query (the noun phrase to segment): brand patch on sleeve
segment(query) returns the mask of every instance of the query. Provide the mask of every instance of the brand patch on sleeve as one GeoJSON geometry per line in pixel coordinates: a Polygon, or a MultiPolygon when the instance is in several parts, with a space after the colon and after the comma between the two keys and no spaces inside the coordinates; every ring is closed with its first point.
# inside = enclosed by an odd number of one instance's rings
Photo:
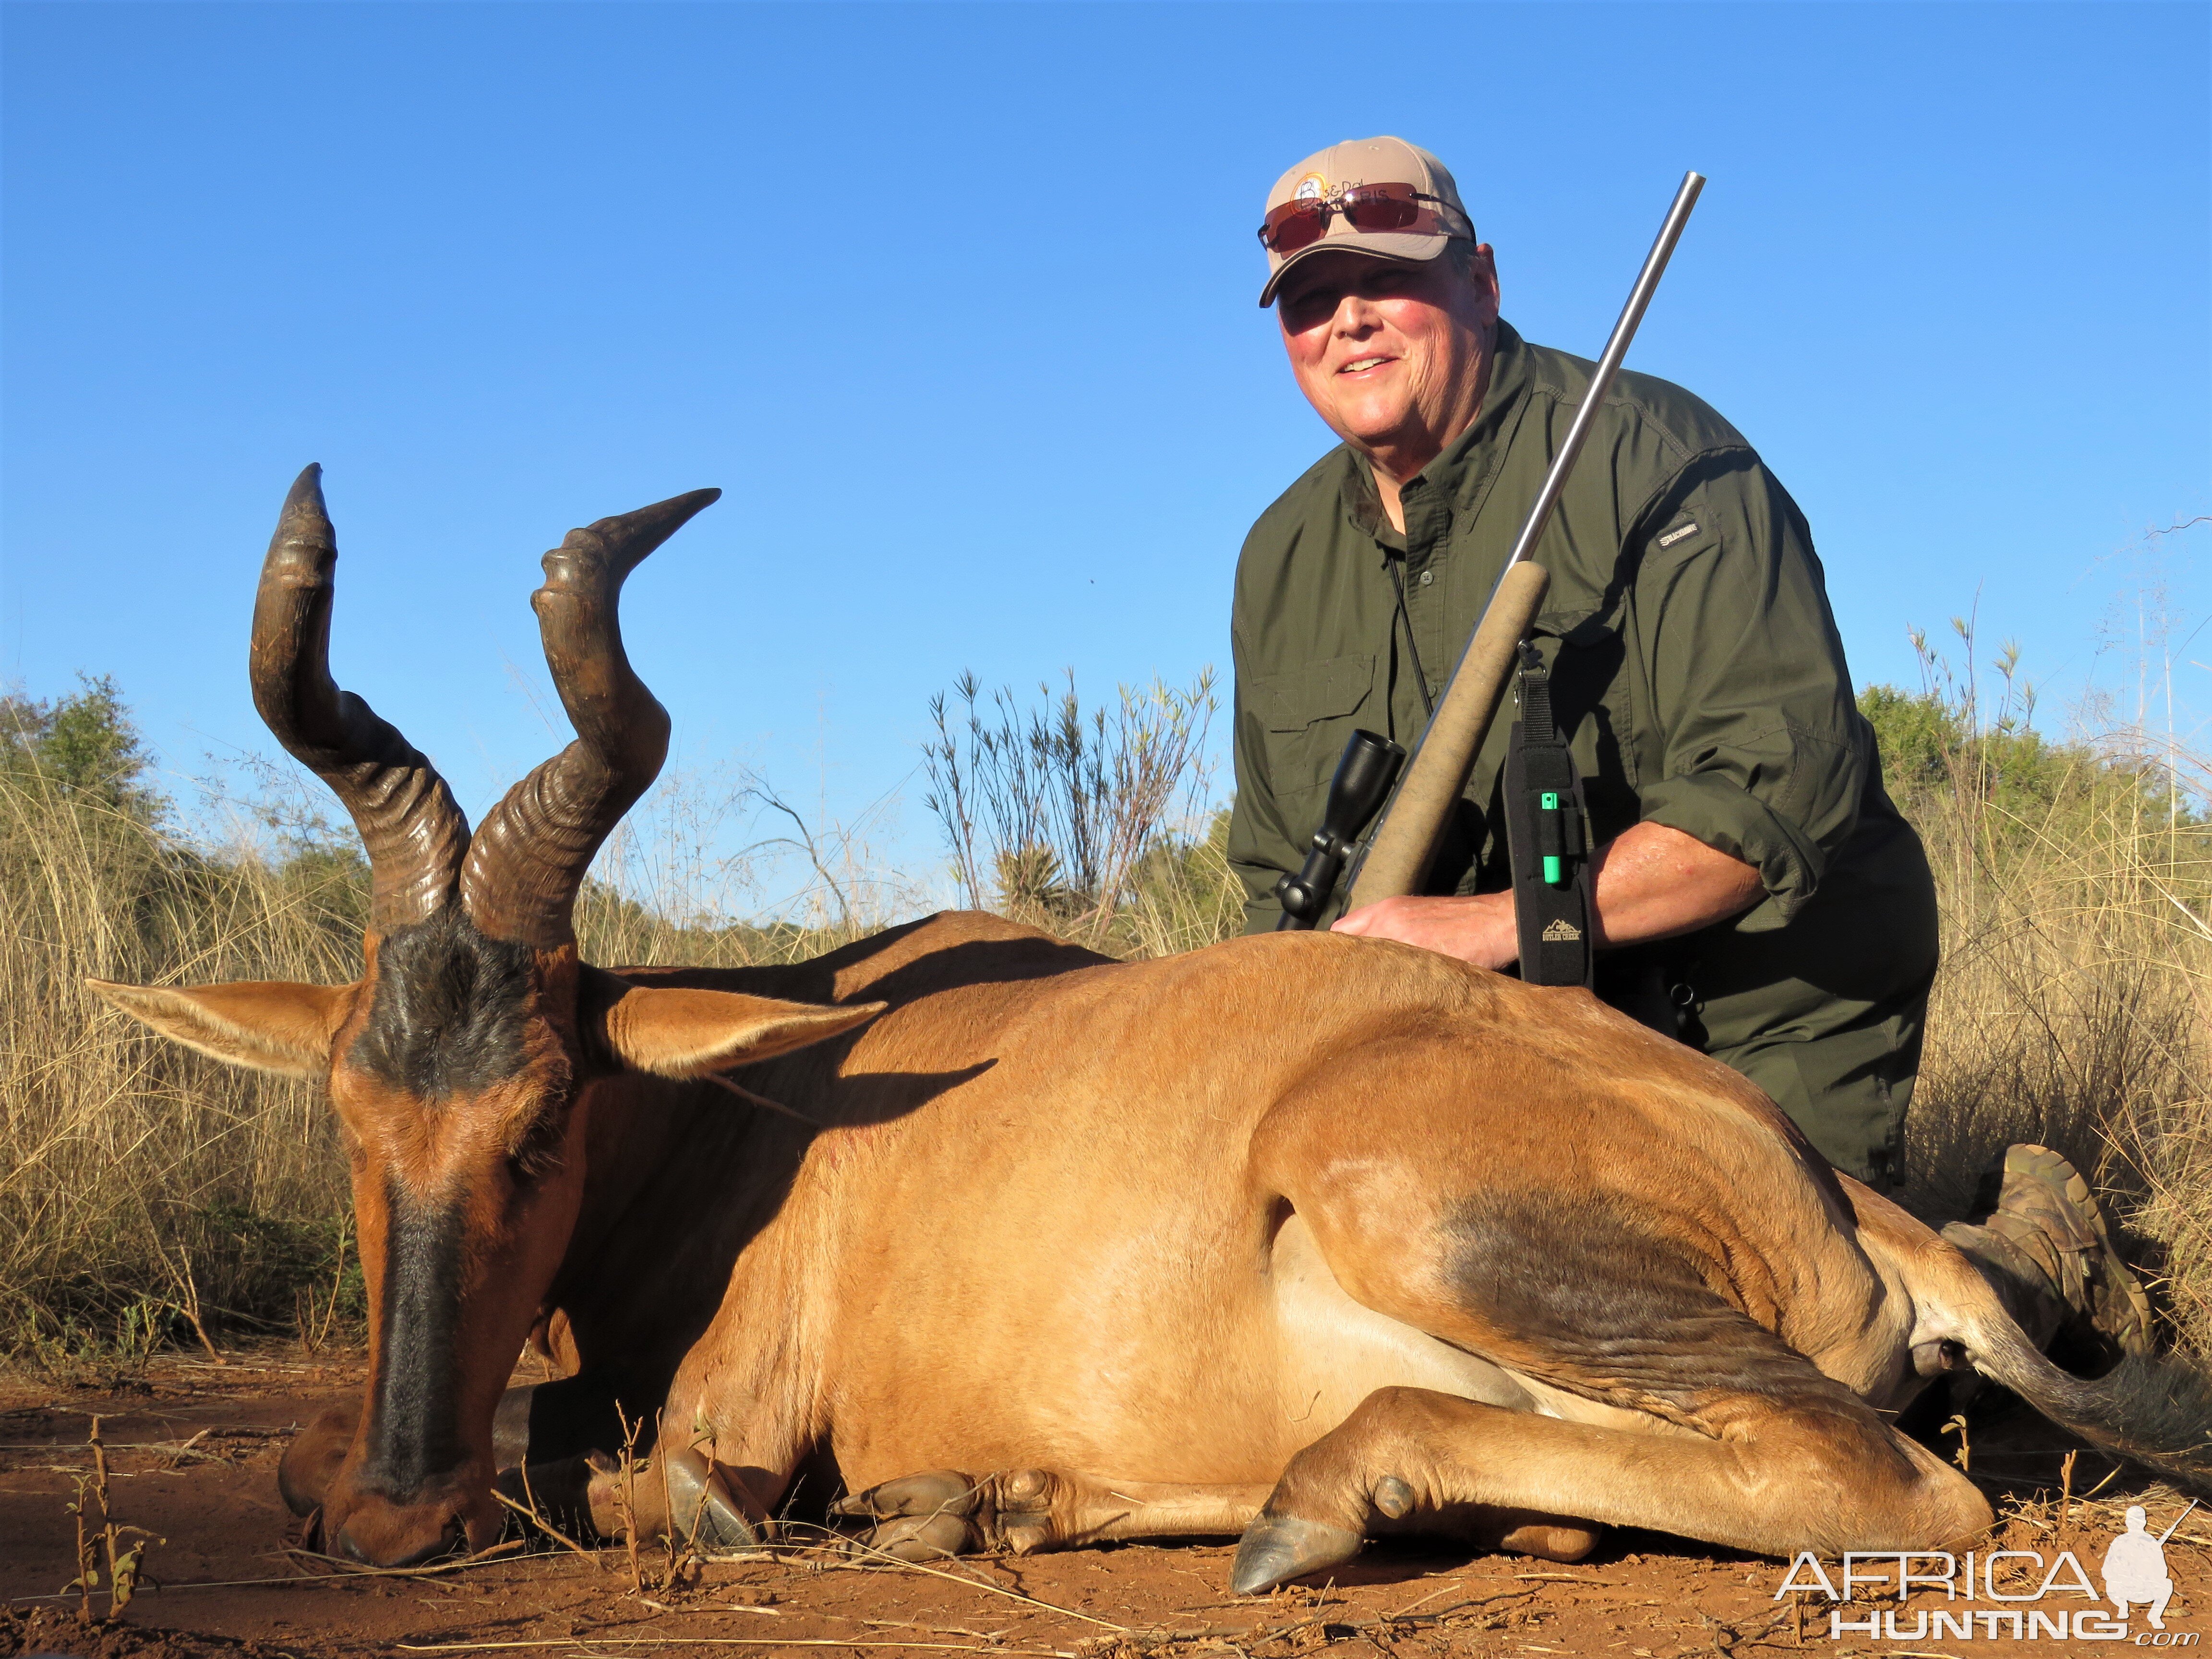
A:
{"type": "Polygon", "coordinates": [[[1656,540],[1656,546],[1663,549],[1697,533],[1699,528],[1698,524],[1692,522],[1683,525],[1660,536],[1656,540]]]}

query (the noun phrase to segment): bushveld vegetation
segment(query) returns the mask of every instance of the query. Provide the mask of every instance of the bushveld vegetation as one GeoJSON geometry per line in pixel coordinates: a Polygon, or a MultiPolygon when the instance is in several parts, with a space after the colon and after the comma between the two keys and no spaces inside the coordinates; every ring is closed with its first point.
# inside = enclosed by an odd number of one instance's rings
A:
{"type": "MultiPolygon", "coordinates": [[[[276,977],[341,982],[357,973],[368,874],[352,839],[287,772],[263,775],[238,836],[185,835],[158,789],[114,686],[91,680],[56,702],[0,699],[0,1352],[51,1369],[131,1358],[160,1345],[276,1332],[313,1346],[353,1335],[362,1317],[341,1146],[316,1091],[208,1062],[113,1014],[82,988],[86,976],[154,982],[276,977]]],[[[2197,809],[2212,782],[2203,760],[2112,722],[2062,743],[2038,733],[2009,656],[1997,664],[1996,707],[1978,696],[1968,637],[1968,671],[1954,676],[1933,652],[1921,691],[1873,687],[1861,702],[1881,733],[1890,788],[1927,837],[1942,896],[1946,951],[1911,1131],[1912,1200],[1934,1215],[1957,1214],[1984,1158],[2010,1139],[2037,1139],[2067,1150],[2112,1197],[2184,1339],[2212,1352],[2212,827],[2197,809]]],[[[1033,706],[965,678],[935,704],[927,805],[943,827],[960,896],[1124,957],[1194,949],[1239,931],[1242,896],[1224,857],[1226,822],[1206,757],[1217,691],[1209,675],[1182,689],[1155,684],[1086,711],[1071,684],[1033,706]]],[[[810,955],[919,911],[920,887],[881,875],[851,835],[823,836],[756,781],[735,787],[675,777],[607,851],[578,911],[586,954],[601,963],[768,963],[810,955]],[[790,827],[769,845],[811,872],[793,921],[743,923],[746,864],[718,853],[738,801],[790,827]]]]}
{"type": "Polygon", "coordinates": [[[2212,767],[2203,755],[2105,711],[2090,731],[2067,742],[2050,743],[2031,725],[2034,704],[2008,647],[1986,677],[1975,673],[1972,628],[1956,622],[1967,665],[1959,672],[1921,641],[1926,689],[1916,696],[1876,686],[1860,699],[1881,737],[1889,789],[1925,838],[1942,902],[1944,959],[1932,998],[1927,1048],[1907,1133],[1911,1201],[1934,1218],[1958,1214],[1989,1154],[2014,1140],[2037,1139],[2068,1152],[2109,1198],[2179,1333],[2200,1352],[2212,1355],[2212,835],[2201,806],[2212,794],[2212,767]],[[1999,687],[1993,706],[1976,689],[1980,679],[1999,687]]]}

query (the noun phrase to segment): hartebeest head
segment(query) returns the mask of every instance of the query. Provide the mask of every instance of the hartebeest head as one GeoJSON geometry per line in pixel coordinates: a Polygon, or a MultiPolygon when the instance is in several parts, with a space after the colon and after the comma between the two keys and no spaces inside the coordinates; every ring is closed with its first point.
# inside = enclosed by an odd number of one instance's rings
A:
{"type": "Polygon", "coordinates": [[[501,1529],[493,1485],[492,1414],[569,1239],[581,1196],[590,1083],[628,1071],[680,1079],[708,1074],[831,1036],[866,1021],[880,1006],[826,1008],[710,990],[641,988],[579,961],[573,903],[594,853],[659,770],[671,729],[665,712],[630,669],[620,639],[617,602],[625,576],[720,492],[702,489],[574,532],[543,561],[546,581],[533,597],[550,669],[577,738],[511,789],[475,834],[429,761],[357,696],[338,690],[327,666],[336,547],[313,465],[289,494],[261,575],[250,651],[256,708],[283,746],[329,784],[355,819],[372,868],[363,978],[343,987],[267,982],[180,988],[94,984],[112,1003],[171,1036],[225,1061],[325,1082],[345,1132],[369,1305],[371,1382],[358,1429],[323,1498],[323,1535],[334,1548],[386,1565],[422,1559],[462,1540],[481,1548],[501,1529]]]}

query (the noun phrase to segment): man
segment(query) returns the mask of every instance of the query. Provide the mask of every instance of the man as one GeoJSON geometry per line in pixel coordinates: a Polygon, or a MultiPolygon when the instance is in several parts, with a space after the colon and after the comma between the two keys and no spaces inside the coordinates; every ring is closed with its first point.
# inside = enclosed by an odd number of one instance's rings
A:
{"type": "Polygon", "coordinates": [[[2125,1531],[2110,1544],[2100,1568],[2107,1598],[2115,1605],[2122,1620],[2128,1617],[2130,1603],[2146,1606],[2148,1622],[2154,1630],[2164,1631],[2163,1614],[2174,1593],[2174,1585],[2168,1577],[2160,1538],[2148,1534],[2147,1510],[2141,1505],[2130,1505],[2125,1512],[2125,1531]]]}
{"type": "MultiPolygon", "coordinates": [[[[1711,408],[1667,381],[1620,375],[1534,553],[1552,578],[1534,641],[1550,670],[1553,714],[1582,772],[1592,823],[1600,992],[1744,1073],[1767,1091],[1837,1167],[1881,1188],[1894,1185],[1937,948],[1934,888],[1919,840],[1885,795],[1872,732],[1860,714],[1804,517],[1747,443],[1711,408]]],[[[1298,387],[1341,441],[1261,515],[1243,545],[1233,609],[1237,793],[1228,853],[1246,888],[1248,932],[1274,927],[1274,883],[1300,865],[1346,738],[1363,726],[1412,745],[1486,601],[1590,379],[1590,362],[1526,343],[1501,317],[1493,249],[1479,240],[1449,171],[1429,152],[1389,137],[1333,145],[1283,173],[1267,199],[1267,286],[1298,387]]],[[[1334,920],[1336,931],[1419,945],[1500,970],[1517,954],[1498,791],[1509,720],[1498,720],[1422,896],[1390,899],[1334,920]]],[[[2116,1258],[2079,1271],[2104,1231],[2078,1176],[2054,1154],[2015,1148],[1988,1206],[2033,1214],[2029,1249],[1992,1224],[1967,1230],[2030,1300],[2053,1287],[2039,1255],[2051,1217],[2066,1312],[2134,1329],[2142,1298],[2116,1258]]]]}

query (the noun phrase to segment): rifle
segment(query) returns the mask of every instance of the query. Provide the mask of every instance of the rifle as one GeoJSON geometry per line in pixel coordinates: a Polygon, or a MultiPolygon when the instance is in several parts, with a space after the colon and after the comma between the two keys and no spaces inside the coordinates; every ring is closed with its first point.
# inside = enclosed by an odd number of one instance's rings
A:
{"type": "Polygon", "coordinates": [[[2170,1539],[2183,1520],[2197,1506],[2198,1499],[2193,1497],[2182,1513],[2159,1537],[2157,1541],[2161,1547],[2170,1539]]]}
{"type": "MultiPolygon", "coordinates": [[[[1686,174],[1593,374],[1588,391],[1520,531],[1501,575],[1408,763],[1401,747],[1370,732],[1355,731],[1344,753],[1302,870],[1276,884],[1283,910],[1277,931],[1306,930],[1315,927],[1349,865],[1350,909],[1421,890],[1455,801],[1460,798],[1503,697],[1507,676],[1522,661],[1524,693],[1536,692],[1542,672],[1524,644],[1549,583],[1548,572],[1530,560],[1705,180],[1693,171],[1686,174]],[[1360,838],[1387,795],[1390,801],[1370,832],[1360,838]]],[[[1551,725],[1547,696],[1527,696],[1509,774],[1509,797],[1528,795],[1518,811],[1510,798],[1509,842],[1512,844],[1524,975],[1540,983],[1561,982],[1537,974],[1565,970],[1565,958],[1548,945],[1574,945],[1581,969],[1569,982],[1588,982],[1589,838],[1571,762],[1551,725]]]]}

